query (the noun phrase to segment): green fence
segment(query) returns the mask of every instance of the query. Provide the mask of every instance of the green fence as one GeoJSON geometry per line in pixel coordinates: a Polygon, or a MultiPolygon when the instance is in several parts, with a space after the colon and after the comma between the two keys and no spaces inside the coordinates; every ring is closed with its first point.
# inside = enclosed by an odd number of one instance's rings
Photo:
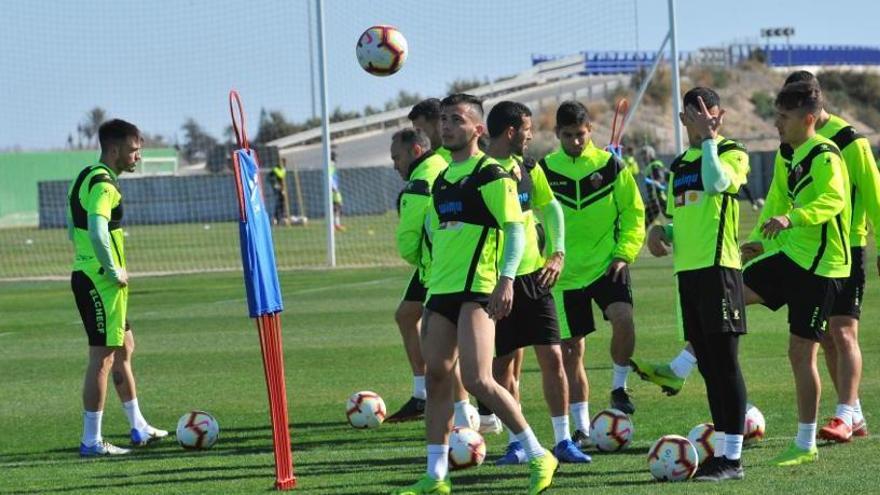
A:
{"type": "MultiPolygon", "coordinates": [[[[50,180],[72,180],[82,168],[98,159],[98,150],[69,150],[61,151],[0,153],[0,221],[0,227],[25,226],[36,226],[38,222],[38,182],[50,180]]],[[[137,172],[146,174],[175,173],[177,165],[177,151],[169,148],[158,148],[143,150],[143,161],[137,172]]]]}

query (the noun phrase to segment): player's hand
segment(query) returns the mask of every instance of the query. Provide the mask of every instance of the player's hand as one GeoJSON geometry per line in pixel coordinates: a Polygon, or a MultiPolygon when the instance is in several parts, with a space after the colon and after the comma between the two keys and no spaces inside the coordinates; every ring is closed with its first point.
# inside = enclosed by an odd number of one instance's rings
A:
{"type": "Polygon", "coordinates": [[[513,279],[502,276],[499,280],[489,299],[487,310],[489,315],[493,320],[498,321],[509,315],[512,308],[514,294],[513,291],[513,279]]]}
{"type": "Polygon", "coordinates": [[[621,283],[625,282],[626,273],[626,269],[628,265],[626,261],[616,258],[612,260],[612,261],[605,275],[612,275],[612,281],[616,283],[619,281],[621,283]]]}
{"type": "Polygon", "coordinates": [[[707,108],[702,97],[698,97],[699,108],[690,105],[685,108],[685,117],[693,123],[697,132],[702,139],[715,139],[722,124],[725,112],[722,108],[717,117],[712,115],[707,108]]]}
{"type": "Polygon", "coordinates": [[[791,220],[786,214],[781,216],[776,216],[769,219],[761,226],[761,231],[764,237],[768,239],[774,239],[783,230],[791,228],[791,220]]]}
{"type": "Polygon", "coordinates": [[[564,265],[564,253],[558,252],[554,252],[548,259],[538,276],[538,283],[545,288],[551,288],[557,281],[560,275],[564,265]]]}
{"type": "Polygon", "coordinates": [[[128,286],[128,278],[127,271],[123,268],[117,268],[111,275],[114,279],[120,288],[128,286]]]}
{"type": "Polygon", "coordinates": [[[759,242],[746,242],[741,247],[741,258],[743,264],[747,263],[758,256],[764,253],[763,245],[759,242]]]}
{"type": "Polygon", "coordinates": [[[668,255],[671,251],[671,244],[666,235],[664,227],[659,225],[653,225],[648,233],[647,245],[650,253],[656,257],[662,257],[668,255]]]}

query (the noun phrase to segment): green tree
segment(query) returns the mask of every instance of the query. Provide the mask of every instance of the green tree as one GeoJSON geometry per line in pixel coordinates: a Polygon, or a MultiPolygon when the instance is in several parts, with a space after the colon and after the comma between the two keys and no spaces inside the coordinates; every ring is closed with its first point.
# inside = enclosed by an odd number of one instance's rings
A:
{"type": "Polygon", "coordinates": [[[254,140],[255,143],[266,143],[273,140],[296,133],[302,130],[302,126],[288,121],[280,110],[269,111],[261,109],[257,134],[254,140]]]}
{"type": "Polygon", "coordinates": [[[97,140],[99,127],[106,121],[106,111],[100,107],[93,107],[85,116],[83,121],[78,127],[78,133],[82,135],[85,139],[87,148],[93,146],[93,138],[95,148],[98,144],[97,140]]]}
{"type": "Polygon", "coordinates": [[[189,162],[206,159],[210,149],[217,145],[217,140],[202,129],[199,123],[190,117],[186,119],[182,127],[184,134],[184,141],[181,148],[181,152],[185,160],[189,162]]]}
{"type": "Polygon", "coordinates": [[[460,79],[457,79],[448,84],[447,90],[448,94],[464,93],[472,89],[488,83],[488,81],[482,81],[477,78],[469,79],[464,78],[460,79]]]}

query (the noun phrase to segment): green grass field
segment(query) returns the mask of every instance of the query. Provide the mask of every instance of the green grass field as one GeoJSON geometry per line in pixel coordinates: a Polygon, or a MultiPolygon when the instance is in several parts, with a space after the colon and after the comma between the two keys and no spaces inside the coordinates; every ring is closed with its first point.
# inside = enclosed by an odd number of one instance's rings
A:
{"type": "MultiPolygon", "coordinates": [[[[238,241],[238,223],[222,223],[125,226],[126,237],[125,246],[128,266],[133,273],[192,272],[240,269],[241,263],[238,241]]],[[[0,279],[47,277],[68,277],[73,258],[72,248],[65,229],[40,229],[35,227],[0,229],[0,279]]],[[[338,266],[363,266],[400,264],[393,242],[397,218],[396,211],[387,214],[343,217],[347,230],[336,234],[338,266]]],[[[311,220],[307,226],[277,227],[273,230],[276,249],[276,259],[279,269],[290,269],[326,266],[326,226],[322,220],[311,220]]]]}
{"type": "MultiPolygon", "coordinates": [[[[171,430],[181,414],[198,407],[214,413],[221,425],[221,441],[210,451],[193,453],[181,450],[172,439],[122,459],[80,460],[76,450],[81,432],[80,385],[85,364],[85,338],[66,282],[0,283],[0,493],[258,493],[270,490],[275,477],[265,388],[257,339],[252,322],[246,316],[240,274],[220,274],[138,278],[132,286],[130,315],[137,335],[136,371],[142,407],[149,421],[171,430]]],[[[346,424],[343,403],[351,392],[369,388],[381,394],[391,410],[409,396],[410,378],[392,314],[410,273],[402,267],[325,271],[284,272],[281,278],[287,309],[283,317],[294,457],[300,492],[312,494],[381,494],[417,478],[424,470],[423,423],[385,425],[374,431],[355,431],[346,424]]],[[[702,381],[695,374],[679,397],[669,398],[634,377],[630,382],[638,410],[634,416],[636,436],[631,448],[616,454],[595,454],[592,466],[563,466],[550,493],[577,494],[589,491],[625,493],[790,493],[795,482],[799,493],[864,493],[874,491],[880,462],[876,436],[846,445],[821,447],[818,464],[781,470],[765,463],[790,441],[796,429],[793,383],[786,356],[787,333],[784,315],[753,307],[749,312],[750,334],[742,340],[741,356],[750,398],[767,416],[767,439],[744,453],[747,480],[721,486],[653,483],[647,470],[646,453],[651,443],[664,433],[686,434],[693,425],[709,420],[702,381]]],[[[671,261],[641,258],[633,270],[639,355],[658,360],[670,358],[681,346],[675,339],[671,261]]],[[[522,493],[528,481],[525,467],[497,468],[491,464],[505,446],[506,434],[488,437],[489,458],[483,467],[453,474],[456,493],[522,493]]],[[[876,333],[878,288],[872,276],[865,310],[862,346],[866,365],[862,396],[870,423],[880,396],[880,336],[876,333]]],[[[609,330],[589,337],[586,364],[592,385],[592,414],[607,404],[611,372],[608,354],[609,330]]],[[[529,352],[522,381],[525,412],[542,442],[552,442],[551,424],[539,388],[539,372],[529,352]]],[[[109,393],[104,425],[105,439],[124,444],[128,427],[114,392],[109,393]]],[[[835,401],[823,365],[822,417],[832,414],[835,401]]]]}

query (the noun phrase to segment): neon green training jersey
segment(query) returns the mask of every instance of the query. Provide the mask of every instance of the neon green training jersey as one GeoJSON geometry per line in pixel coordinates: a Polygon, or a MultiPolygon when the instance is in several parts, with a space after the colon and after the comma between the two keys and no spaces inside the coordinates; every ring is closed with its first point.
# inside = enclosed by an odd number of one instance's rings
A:
{"type": "Polygon", "coordinates": [[[451,163],[453,161],[451,152],[447,147],[439,146],[434,152],[438,155],[442,157],[447,163],[451,163]]]}
{"type": "Polygon", "coordinates": [[[839,116],[831,115],[829,120],[815,132],[835,143],[839,149],[850,179],[851,193],[852,222],[849,239],[851,247],[863,247],[867,245],[868,221],[872,224],[877,245],[880,245],[880,235],[877,230],[880,225],[880,177],[869,141],[839,116]]]}
{"type": "Polygon", "coordinates": [[[702,148],[691,147],[671,162],[669,181],[671,192],[667,198],[667,211],[673,218],[673,247],[675,272],[699,269],[714,266],[741,269],[741,260],[738,243],[739,203],[736,196],[740,187],[746,183],[749,170],[749,157],[742,144],[718,135],[716,139],[719,160],[724,173],[730,181],[729,189],[717,194],[709,193],[704,186],[702,174],[702,148]]]}
{"type": "Polygon", "coordinates": [[[73,226],[73,240],[75,252],[73,270],[99,269],[100,265],[89,237],[88,228],[88,216],[94,214],[107,218],[111,242],[113,260],[116,267],[125,268],[124,238],[121,222],[123,216],[122,197],[118,187],[116,174],[105,164],[99,164],[85,168],[73,182],[68,191],[68,207],[67,214],[69,224],[73,226]]]}
{"type": "Polygon", "coordinates": [[[765,204],[758,222],[749,237],[749,241],[762,242],[766,255],[780,250],[802,268],[821,276],[835,278],[845,278],[849,276],[851,267],[849,236],[851,217],[849,176],[841,160],[839,151],[832,141],[816,134],[791,152],[791,160],[787,161],[782,155],[789,153],[784,145],[777,151],[774,167],[774,174],[765,204]],[[779,232],[777,238],[771,241],[765,240],[761,232],[761,227],[770,217],[786,215],[791,219],[791,228],[779,232]]]}
{"type": "Polygon", "coordinates": [[[579,157],[568,156],[561,147],[539,161],[550,187],[564,211],[566,265],[556,285],[561,290],[586,287],[599,278],[606,272],[613,259],[619,259],[631,264],[638,255],[645,237],[645,208],[636,182],[618,158],[589,142],[579,157]]]}
{"type": "Polygon", "coordinates": [[[480,151],[466,160],[452,163],[437,178],[432,189],[432,207],[430,211],[432,238],[432,261],[428,286],[430,295],[469,292],[488,294],[492,292],[500,275],[499,264],[503,247],[502,229],[505,223],[523,223],[523,216],[518,199],[516,184],[509,174],[502,169],[498,163],[480,151]]]}
{"type": "Polygon", "coordinates": [[[396,243],[399,254],[405,261],[418,268],[420,281],[423,285],[427,283],[429,276],[431,260],[431,243],[425,231],[425,221],[431,206],[430,196],[432,187],[436,178],[448,165],[442,157],[434,152],[428,152],[417,159],[410,165],[408,182],[401,193],[398,202],[398,208],[400,220],[396,230],[396,243]]]}
{"type": "Polygon", "coordinates": [[[531,274],[544,266],[545,259],[542,253],[543,236],[535,211],[549,204],[554,198],[543,170],[533,162],[527,164],[519,156],[511,156],[505,159],[496,159],[504,170],[508,172],[517,182],[517,190],[520,206],[523,212],[525,239],[525,246],[522,259],[517,270],[517,275],[531,274]]]}

